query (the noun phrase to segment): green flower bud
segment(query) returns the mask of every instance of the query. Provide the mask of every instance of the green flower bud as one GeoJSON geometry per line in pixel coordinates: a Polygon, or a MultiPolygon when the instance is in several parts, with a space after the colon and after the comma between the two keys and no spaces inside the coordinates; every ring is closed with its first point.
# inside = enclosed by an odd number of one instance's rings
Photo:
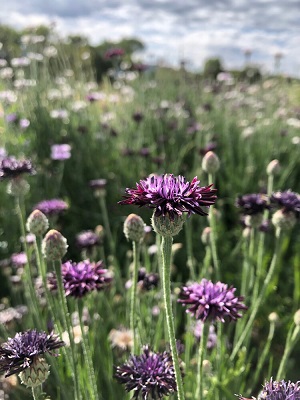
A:
{"type": "Polygon", "coordinates": [[[259,213],[251,215],[246,215],[245,217],[245,221],[244,221],[246,226],[249,227],[254,228],[258,228],[261,226],[263,219],[263,215],[262,213],[259,213]]]}
{"type": "Polygon", "coordinates": [[[210,244],[211,228],[209,227],[205,227],[203,231],[201,236],[201,240],[204,245],[208,245],[210,244]]]}
{"type": "Polygon", "coordinates": [[[154,231],[164,237],[172,237],[177,235],[181,230],[186,219],[186,216],[182,215],[181,216],[175,215],[174,220],[171,220],[168,215],[164,216],[156,216],[154,211],[154,213],[151,220],[154,231]]]}
{"type": "Polygon", "coordinates": [[[19,177],[9,181],[7,188],[7,193],[11,195],[11,196],[18,197],[26,195],[29,191],[30,190],[30,186],[28,182],[24,179],[19,177]]]}
{"type": "Polygon", "coordinates": [[[283,231],[287,231],[291,230],[294,226],[296,222],[296,217],[294,212],[283,212],[283,210],[279,210],[274,213],[272,218],[272,222],[276,229],[279,229],[283,231]]]}
{"type": "Polygon", "coordinates": [[[40,236],[44,234],[47,230],[49,226],[49,223],[47,217],[39,210],[34,210],[30,215],[27,220],[26,225],[27,231],[36,235],[36,236],[40,236]]]}
{"type": "Polygon", "coordinates": [[[61,233],[53,229],[47,233],[42,242],[42,252],[45,258],[49,261],[56,261],[61,260],[66,253],[67,251],[68,246],[66,238],[61,235],[61,233]]]}
{"type": "Polygon", "coordinates": [[[220,162],[218,157],[214,152],[210,151],[206,153],[202,161],[202,169],[208,173],[211,174],[213,174],[219,170],[220,166],[220,162]]]}
{"type": "Polygon", "coordinates": [[[126,219],[124,223],[123,231],[127,240],[135,241],[136,242],[140,242],[143,240],[144,234],[144,230],[145,224],[142,218],[139,216],[135,214],[130,214],[126,219]]]}
{"type": "Polygon", "coordinates": [[[19,375],[22,384],[26,385],[28,387],[36,387],[40,385],[45,382],[48,377],[50,373],[49,368],[50,370],[50,367],[47,363],[44,358],[40,357],[37,357],[29,368],[24,369],[19,375]]]}
{"type": "Polygon", "coordinates": [[[279,161],[277,159],[273,159],[268,165],[266,169],[267,175],[272,175],[274,176],[279,174],[281,168],[280,167],[279,161]]]}

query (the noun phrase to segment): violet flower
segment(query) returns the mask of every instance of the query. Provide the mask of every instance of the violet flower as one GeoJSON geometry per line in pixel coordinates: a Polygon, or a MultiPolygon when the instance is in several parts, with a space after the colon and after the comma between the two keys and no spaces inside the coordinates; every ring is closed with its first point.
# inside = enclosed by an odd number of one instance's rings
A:
{"type": "Polygon", "coordinates": [[[68,144],[56,144],[51,146],[51,159],[54,160],[63,161],[69,159],[71,156],[71,146],[68,144]]]}
{"type": "Polygon", "coordinates": [[[118,203],[122,205],[129,204],[134,204],[141,207],[146,206],[150,208],[154,208],[156,217],[164,216],[168,215],[171,220],[173,220],[184,213],[192,214],[207,215],[207,212],[202,209],[202,207],[208,207],[216,202],[216,189],[211,189],[212,185],[201,187],[198,186],[200,182],[196,176],[190,183],[182,176],[174,177],[174,174],[165,174],[160,176],[151,176],[143,180],[136,184],[136,189],[126,189],[125,199],[118,203]]]}
{"type": "Polygon", "coordinates": [[[49,200],[45,200],[40,202],[34,206],[33,210],[37,209],[39,210],[47,216],[59,215],[60,214],[69,208],[68,204],[64,201],[60,199],[51,199],[49,200]]]}
{"type": "Polygon", "coordinates": [[[30,367],[40,355],[47,353],[51,355],[56,355],[53,351],[65,345],[63,341],[59,340],[58,336],[53,334],[54,333],[49,334],[35,330],[29,330],[22,333],[17,333],[14,338],[9,338],[7,342],[3,343],[0,347],[0,371],[1,373],[5,372],[5,377],[7,377],[20,372],[30,367]]]}
{"type": "MultiPolygon", "coordinates": [[[[72,296],[77,298],[81,298],[88,293],[92,291],[100,291],[110,286],[113,278],[111,274],[108,270],[103,268],[104,266],[102,260],[96,263],[85,260],[78,263],[69,261],[61,265],[61,271],[64,288],[66,296],[72,296]]],[[[53,291],[57,287],[56,277],[53,276],[48,279],[53,291]]]]}
{"type": "MultiPolygon", "coordinates": [[[[295,383],[289,381],[287,382],[283,380],[281,381],[274,381],[271,377],[271,381],[265,383],[261,392],[257,400],[300,400],[300,380],[295,383]]],[[[246,398],[239,394],[239,400],[252,400],[246,398]]]]}
{"type": "Polygon", "coordinates": [[[275,205],[282,209],[283,212],[286,213],[293,212],[298,218],[300,215],[300,195],[297,193],[290,190],[285,191],[281,192],[276,192],[271,195],[270,200],[272,205],[275,205]]]}
{"type": "Polygon", "coordinates": [[[101,243],[99,235],[97,235],[94,231],[90,230],[86,230],[88,231],[83,231],[76,235],[76,243],[79,248],[84,249],[90,249],[97,245],[99,245],[101,243]]]}
{"type": "Polygon", "coordinates": [[[255,194],[248,194],[241,196],[240,195],[236,201],[236,206],[242,209],[243,213],[247,215],[252,215],[261,214],[265,211],[263,210],[269,209],[268,199],[266,194],[257,194],[253,193],[255,194]]]}
{"type": "Polygon", "coordinates": [[[214,283],[203,278],[200,283],[194,283],[181,289],[180,297],[177,301],[187,308],[186,312],[189,313],[198,320],[214,322],[215,321],[225,322],[226,319],[235,321],[242,316],[239,312],[239,310],[245,310],[248,308],[241,301],[245,299],[241,296],[235,296],[234,293],[236,289],[220,282],[214,283]]]}
{"type": "Polygon", "coordinates": [[[0,163],[0,179],[8,178],[9,179],[13,179],[18,177],[21,175],[26,173],[32,175],[36,172],[32,165],[31,161],[26,159],[20,160],[18,160],[14,157],[9,157],[2,159],[0,163]]]}
{"type": "Polygon", "coordinates": [[[175,392],[176,390],[176,385],[175,374],[171,355],[169,352],[157,353],[153,352],[148,346],[144,346],[142,355],[132,355],[127,362],[122,365],[117,367],[115,375],[116,379],[122,384],[124,384],[127,392],[134,391],[133,399],[138,399],[140,395],[145,400],[152,399],[154,400],[163,398],[175,392]]]}

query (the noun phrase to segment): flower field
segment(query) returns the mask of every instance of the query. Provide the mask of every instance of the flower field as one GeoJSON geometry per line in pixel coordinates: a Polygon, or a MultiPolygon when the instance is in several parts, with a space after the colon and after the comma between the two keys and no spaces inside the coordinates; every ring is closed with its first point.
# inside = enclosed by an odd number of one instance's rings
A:
{"type": "Polygon", "coordinates": [[[300,206],[300,84],[298,80],[279,76],[264,76],[254,82],[223,71],[214,79],[205,79],[200,74],[160,67],[136,68],[126,60],[122,49],[110,49],[105,57],[111,60],[111,68],[98,84],[87,56],[71,61],[59,45],[27,39],[27,56],[0,63],[0,399],[105,400],[142,399],[221,400],[257,398],[271,400],[300,399],[300,233],[299,228],[300,206]]]}

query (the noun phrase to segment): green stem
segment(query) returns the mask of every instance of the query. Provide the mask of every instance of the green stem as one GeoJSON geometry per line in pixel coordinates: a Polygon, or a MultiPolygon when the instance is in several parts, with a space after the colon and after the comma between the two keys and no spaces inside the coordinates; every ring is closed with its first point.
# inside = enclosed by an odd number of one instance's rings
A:
{"type": "MultiPolygon", "coordinates": [[[[212,252],[212,256],[215,272],[215,276],[218,282],[220,279],[220,269],[216,243],[216,231],[215,216],[213,211],[215,207],[211,206],[210,205],[209,218],[209,222],[211,230],[210,239],[211,248],[212,252]]],[[[213,182],[214,181],[214,177],[212,174],[208,174],[209,182],[213,182]]]]}
{"type": "Polygon", "coordinates": [[[257,365],[254,377],[252,381],[252,385],[249,391],[249,393],[251,393],[255,387],[257,383],[262,369],[264,365],[266,359],[269,353],[270,348],[272,340],[273,340],[275,329],[275,323],[271,321],[267,341],[264,348],[262,353],[259,357],[258,365],[257,365]]]}
{"type": "Polygon", "coordinates": [[[40,397],[41,391],[41,387],[39,386],[37,387],[32,387],[32,395],[34,400],[41,400],[40,397]]]}
{"type": "Polygon", "coordinates": [[[162,237],[162,241],[161,245],[163,262],[162,269],[162,282],[163,286],[164,300],[166,315],[166,319],[170,344],[171,351],[175,373],[175,377],[177,386],[177,390],[178,400],[184,400],[184,394],[183,385],[176,345],[175,332],[173,317],[171,298],[171,287],[170,272],[171,262],[172,242],[173,240],[171,236],[162,237]]]}
{"type": "Polygon", "coordinates": [[[98,400],[99,398],[97,385],[95,372],[93,364],[92,355],[89,344],[88,336],[85,331],[84,328],[82,314],[83,308],[83,304],[80,304],[82,300],[78,299],[76,303],[80,326],[82,338],[82,342],[83,352],[86,360],[88,372],[88,376],[91,383],[91,389],[92,399],[98,400]]]}
{"type": "Polygon", "coordinates": [[[279,230],[276,236],[276,242],[275,249],[269,270],[265,279],[259,295],[253,304],[251,313],[248,321],[237,343],[236,344],[230,357],[231,362],[234,359],[241,347],[245,340],[248,336],[251,328],[260,306],[262,303],[265,293],[270,282],[274,275],[275,269],[279,256],[281,240],[281,233],[279,230]]]}
{"type": "Polygon", "coordinates": [[[187,220],[184,227],[185,231],[187,251],[187,264],[190,270],[191,278],[194,282],[196,279],[194,260],[193,250],[192,239],[191,220],[187,220]]]}
{"type": "Polygon", "coordinates": [[[104,225],[107,235],[109,242],[109,247],[111,255],[115,256],[115,243],[112,234],[109,221],[107,209],[106,205],[105,196],[101,195],[99,198],[100,204],[103,220],[104,225]]]}
{"type": "Polygon", "coordinates": [[[133,334],[133,354],[137,354],[138,349],[137,349],[136,324],[136,305],[137,289],[138,269],[139,261],[140,245],[138,242],[134,241],[132,242],[133,250],[133,262],[134,266],[132,280],[131,293],[130,316],[130,329],[132,330],[133,334]]]}
{"type": "Polygon", "coordinates": [[[287,338],[284,352],[278,371],[276,379],[277,381],[285,378],[286,374],[286,367],[290,354],[298,340],[300,336],[300,327],[298,324],[293,330],[293,325],[291,328],[288,334],[287,338]]]}
{"type": "Polygon", "coordinates": [[[72,364],[72,375],[74,383],[75,396],[75,400],[77,400],[81,398],[79,389],[78,385],[77,362],[75,356],[75,345],[74,341],[73,332],[71,332],[72,327],[71,318],[68,308],[67,302],[64,289],[61,271],[61,262],[62,261],[58,260],[53,262],[53,266],[55,271],[57,282],[57,286],[59,298],[59,310],[57,310],[58,314],[62,309],[63,322],[64,328],[67,331],[70,343],[72,364]]]}
{"type": "Polygon", "coordinates": [[[209,324],[203,323],[203,327],[199,348],[198,358],[197,369],[197,384],[196,388],[195,399],[203,400],[204,399],[203,394],[204,385],[203,384],[203,362],[205,357],[206,351],[207,342],[209,331],[209,324]]]}

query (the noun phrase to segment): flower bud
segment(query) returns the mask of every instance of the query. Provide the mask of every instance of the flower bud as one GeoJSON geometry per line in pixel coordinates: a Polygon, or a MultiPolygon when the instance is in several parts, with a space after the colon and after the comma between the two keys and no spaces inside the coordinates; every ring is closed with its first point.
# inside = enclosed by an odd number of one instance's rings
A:
{"type": "Polygon", "coordinates": [[[66,238],[61,235],[61,233],[53,229],[47,233],[42,242],[42,252],[45,258],[49,261],[56,261],[61,260],[66,253],[67,251],[68,246],[66,238]]]}
{"type": "Polygon", "coordinates": [[[33,388],[38,386],[45,382],[48,377],[50,373],[49,368],[50,370],[50,367],[47,363],[44,358],[40,357],[37,357],[29,368],[24,369],[19,375],[22,384],[26,385],[28,387],[33,387],[33,388]]]}
{"type": "Polygon", "coordinates": [[[175,215],[174,219],[172,221],[168,215],[162,216],[156,216],[154,212],[151,220],[154,231],[164,237],[172,237],[177,235],[181,230],[186,219],[186,217],[182,215],[182,216],[175,215]]]}
{"type": "Polygon", "coordinates": [[[18,177],[9,181],[7,188],[7,193],[11,195],[11,196],[18,197],[26,195],[29,191],[30,190],[30,186],[28,182],[25,179],[21,178],[18,177]]]}
{"type": "Polygon", "coordinates": [[[283,210],[279,210],[274,213],[272,218],[272,222],[276,229],[279,229],[283,231],[287,231],[293,228],[296,222],[296,217],[294,212],[284,212],[283,210]]]}
{"type": "Polygon", "coordinates": [[[220,166],[220,162],[218,157],[214,152],[210,151],[206,153],[202,161],[202,169],[208,173],[209,174],[213,174],[218,171],[220,166]]]}
{"type": "Polygon", "coordinates": [[[30,215],[27,220],[26,225],[28,232],[32,233],[37,236],[40,236],[44,234],[47,230],[49,226],[49,223],[47,217],[41,211],[36,209],[30,215]]]}
{"type": "Polygon", "coordinates": [[[201,240],[204,245],[208,245],[210,244],[211,228],[212,227],[205,227],[203,231],[201,236],[201,240]]]}
{"type": "Polygon", "coordinates": [[[263,219],[263,215],[262,213],[259,213],[251,215],[246,215],[245,217],[245,221],[244,221],[246,226],[249,227],[254,228],[258,228],[261,226],[263,219]]]}
{"type": "Polygon", "coordinates": [[[143,240],[145,223],[141,217],[135,214],[130,214],[126,219],[124,223],[123,231],[125,236],[128,240],[136,242],[140,242],[143,240]]]}
{"type": "Polygon", "coordinates": [[[300,309],[296,311],[294,315],[294,322],[297,327],[300,327],[300,309]]]}
{"type": "Polygon", "coordinates": [[[270,323],[277,323],[279,321],[279,317],[277,313],[275,312],[273,312],[269,314],[268,319],[270,323]]]}
{"type": "Polygon", "coordinates": [[[277,159],[273,159],[268,165],[266,169],[267,175],[274,175],[272,176],[278,175],[278,174],[280,171],[280,165],[278,160],[277,159]]]}

